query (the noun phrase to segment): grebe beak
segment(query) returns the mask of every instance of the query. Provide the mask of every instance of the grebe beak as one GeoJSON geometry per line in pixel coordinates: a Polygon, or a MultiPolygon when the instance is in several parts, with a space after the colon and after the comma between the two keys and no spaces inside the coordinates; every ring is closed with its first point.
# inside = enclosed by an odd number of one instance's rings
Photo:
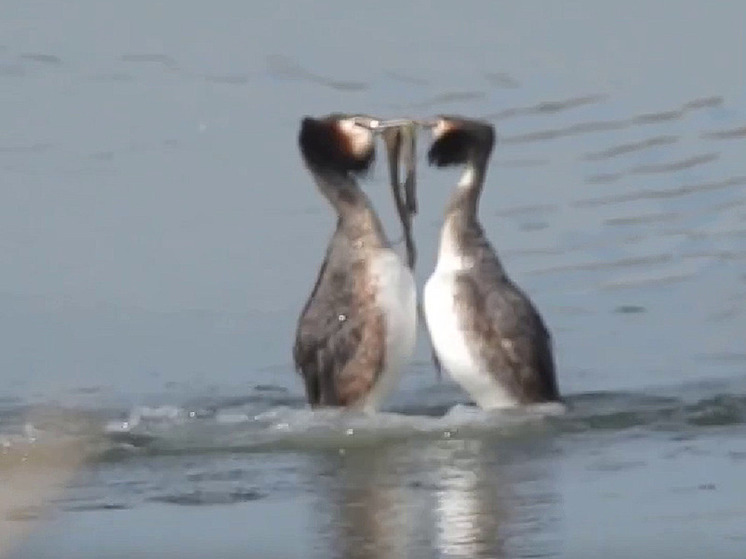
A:
{"type": "Polygon", "coordinates": [[[425,119],[417,121],[417,123],[420,127],[429,129],[434,128],[439,124],[440,120],[441,119],[435,118],[428,118],[430,119],[425,119]]]}
{"type": "Polygon", "coordinates": [[[374,132],[380,133],[388,129],[395,128],[399,128],[407,126],[417,125],[419,124],[418,120],[401,118],[384,120],[368,117],[359,116],[352,119],[355,124],[363,127],[374,132]]]}

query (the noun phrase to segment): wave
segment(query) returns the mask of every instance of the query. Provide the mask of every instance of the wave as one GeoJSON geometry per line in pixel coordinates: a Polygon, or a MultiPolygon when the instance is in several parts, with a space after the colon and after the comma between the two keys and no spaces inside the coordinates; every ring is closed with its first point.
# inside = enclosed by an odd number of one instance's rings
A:
{"type": "Polygon", "coordinates": [[[736,392],[721,387],[717,390],[697,390],[694,398],[685,389],[678,395],[644,392],[594,392],[569,395],[563,404],[547,404],[520,409],[486,412],[463,401],[453,404],[456,389],[429,392],[429,401],[406,404],[373,415],[333,409],[309,410],[300,398],[266,391],[263,400],[255,395],[192,402],[185,405],[137,406],[129,410],[75,410],[50,407],[21,413],[15,405],[11,414],[0,414],[0,448],[6,461],[38,448],[84,437],[89,441],[89,453],[94,460],[117,461],[133,456],[183,455],[192,454],[322,450],[381,445],[415,439],[443,439],[504,438],[638,428],[678,431],[684,428],[738,425],[746,423],[746,391],[736,392]]]}

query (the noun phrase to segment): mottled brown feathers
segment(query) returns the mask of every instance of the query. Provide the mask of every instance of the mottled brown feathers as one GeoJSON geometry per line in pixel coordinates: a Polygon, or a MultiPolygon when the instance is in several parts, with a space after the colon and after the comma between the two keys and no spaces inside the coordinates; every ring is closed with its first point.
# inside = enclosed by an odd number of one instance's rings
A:
{"type": "Polygon", "coordinates": [[[473,278],[465,274],[459,276],[455,303],[460,309],[461,327],[491,374],[516,401],[523,405],[534,403],[559,400],[559,392],[557,384],[550,335],[538,313],[528,298],[515,286],[506,279],[502,290],[485,293],[473,278]]]}
{"type": "Polygon", "coordinates": [[[353,359],[348,362],[338,376],[336,382],[336,389],[339,406],[352,406],[362,401],[372,389],[384,366],[385,357],[384,346],[385,332],[383,316],[374,309],[368,309],[372,312],[361,328],[361,338],[353,359]]]}
{"type": "Polygon", "coordinates": [[[297,334],[294,355],[297,367],[305,377],[308,402],[313,406],[340,406],[349,407],[361,403],[374,386],[385,365],[385,320],[376,303],[377,288],[364,258],[342,268],[330,266],[328,260],[322,267],[317,285],[302,314],[297,334]]]}

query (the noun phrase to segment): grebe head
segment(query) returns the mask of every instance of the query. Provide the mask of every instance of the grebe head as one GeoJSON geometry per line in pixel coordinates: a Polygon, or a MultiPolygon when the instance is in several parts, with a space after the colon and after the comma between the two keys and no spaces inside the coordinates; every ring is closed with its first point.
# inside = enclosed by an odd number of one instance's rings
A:
{"type": "Polygon", "coordinates": [[[493,126],[487,122],[455,116],[438,116],[431,120],[424,121],[420,124],[431,129],[433,137],[433,142],[428,152],[428,160],[430,164],[440,167],[465,164],[477,157],[488,158],[495,143],[495,131],[493,126]]]}
{"type": "Polygon", "coordinates": [[[299,136],[299,147],[307,166],[344,173],[363,173],[368,170],[374,161],[375,151],[374,135],[371,124],[377,122],[373,118],[361,115],[347,115],[334,113],[320,118],[305,117],[302,121],[299,136]]]}

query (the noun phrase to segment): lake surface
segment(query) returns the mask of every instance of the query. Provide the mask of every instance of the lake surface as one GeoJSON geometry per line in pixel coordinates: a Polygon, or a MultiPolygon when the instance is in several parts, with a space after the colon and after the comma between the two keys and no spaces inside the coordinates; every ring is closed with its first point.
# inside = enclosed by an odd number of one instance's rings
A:
{"type": "MultiPolygon", "coordinates": [[[[424,558],[743,557],[746,546],[746,181],[745,6],[740,2],[419,2],[164,2],[7,1],[0,17],[0,163],[3,181],[0,217],[0,485],[12,487],[11,473],[37,461],[50,476],[63,471],[66,445],[84,441],[85,462],[48,509],[18,505],[0,517],[0,533],[19,534],[11,558],[103,557],[424,558]],[[548,408],[489,415],[474,408],[457,387],[434,376],[425,339],[383,412],[373,417],[307,410],[291,357],[295,321],[315,279],[335,219],[302,166],[295,141],[301,117],[334,111],[359,111],[385,116],[425,116],[448,112],[486,118],[497,126],[498,140],[481,206],[481,218],[510,275],[531,295],[552,331],[566,412],[548,408]]],[[[420,212],[415,223],[420,286],[433,268],[441,214],[457,173],[429,169],[419,157],[420,212]]],[[[381,162],[365,185],[394,240],[400,235],[381,162]]]]}

